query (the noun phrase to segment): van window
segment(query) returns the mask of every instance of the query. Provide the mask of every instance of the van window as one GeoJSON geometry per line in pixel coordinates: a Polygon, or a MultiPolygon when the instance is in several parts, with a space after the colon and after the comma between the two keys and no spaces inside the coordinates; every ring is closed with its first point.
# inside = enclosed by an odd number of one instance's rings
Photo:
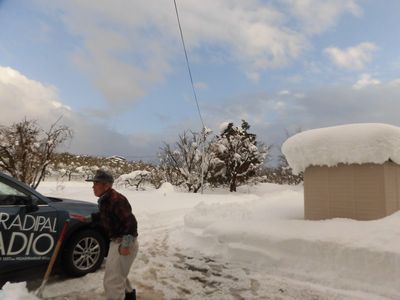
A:
{"type": "Polygon", "coordinates": [[[26,204],[26,199],[27,201],[28,196],[24,193],[5,183],[0,181],[0,206],[17,205],[22,205],[26,204]]]}

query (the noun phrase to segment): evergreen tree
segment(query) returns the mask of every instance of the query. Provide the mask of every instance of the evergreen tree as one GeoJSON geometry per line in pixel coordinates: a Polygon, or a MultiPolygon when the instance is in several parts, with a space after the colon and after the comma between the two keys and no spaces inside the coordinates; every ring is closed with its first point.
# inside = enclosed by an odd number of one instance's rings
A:
{"type": "Polygon", "coordinates": [[[212,153],[212,175],[209,181],[215,185],[220,184],[228,184],[231,192],[236,191],[237,186],[248,181],[251,177],[255,176],[257,171],[266,159],[268,152],[268,148],[263,145],[259,147],[257,145],[256,135],[248,132],[250,125],[243,119],[240,127],[235,126],[232,122],[225,125],[221,130],[221,134],[215,138],[211,145],[212,153]]]}

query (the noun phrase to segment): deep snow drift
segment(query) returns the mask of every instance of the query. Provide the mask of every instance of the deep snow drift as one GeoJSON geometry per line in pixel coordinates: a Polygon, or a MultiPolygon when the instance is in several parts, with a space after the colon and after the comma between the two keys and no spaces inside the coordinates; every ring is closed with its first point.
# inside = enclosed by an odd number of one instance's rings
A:
{"type": "MultiPolygon", "coordinates": [[[[261,184],[253,187],[241,187],[238,193],[230,193],[223,191],[209,191],[203,195],[177,192],[167,186],[160,190],[147,191],[119,190],[127,196],[138,219],[141,250],[129,276],[142,293],[142,299],[205,299],[234,299],[238,298],[255,299],[312,299],[400,299],[400,212],[377,221],[358,221],[346,219],[337,219],[321,221],[303,221],[303,187],[280,186],[271,184],[261,184]]],[[[54,299],[79,292],[79,296],[69,299],[90,299],[86,297],[102,299],[102,271],[81,278],[51,283],[45,290],[44,296],[54,299]]],[[[65,183],[45,182],[38,188],[43,194],[96,201],[88,183],[65,183]]],[[[10,289],[24,293],[23,285],[10,284],[0,295],[0,299],[23,299],[11,297],[10,289]]]]}

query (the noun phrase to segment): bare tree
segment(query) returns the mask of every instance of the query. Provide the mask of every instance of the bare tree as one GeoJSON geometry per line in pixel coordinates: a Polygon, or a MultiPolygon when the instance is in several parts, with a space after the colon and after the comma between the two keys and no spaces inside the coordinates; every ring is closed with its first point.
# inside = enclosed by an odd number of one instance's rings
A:
{"type": "Polygon", "coordinates": [[[201,188],[202,182],[206,182],[209,175],[210,156],[207,154],[209,153],[208,146],[204,145],[204,148],[202,143],[206,143],[205,138],[210,132],[206,131],[199,133],[191,132],[189,133],[186,130],[183,134],[179,135],[179,141],[175,143],[176,148],[174,150],[169,144],[165,144],[161,149],[160,158],[161,159],[160,166],[169,182],[175,185],[185,185],[188,191],[196,193],[201,188]],[[200,178],[203,174],[203,180],[200,178]]]}
{"type": "Polygon", "coordinates": [[[263,182],[267,182],[279,184],[297,185],[303,183],[303,172],[296,175],[294,174],[285,157],[283,154],[280,154],[278,160],[278,165],[273,168],[263,168],[260,173],[260,177],[262,177],[263,182]]]}
{"type": "Polygon", "coordinates": [[[156,166],[156,167],[152,169],[150,179],[151,184],[157,189],[160,188],[163,183],[166,182],[166,177],[162,169],[158,166],[156,166]]]}
{"type": "Polygon", "coordinates": [[[67,126],[57,125],[61,118],[54,122],[46,132],[40,128],[34,120],[25,120],[10,126],[0,126],[0,169],[4,170],[14,177],[24,182],[35,189],[43,179],[45,174],[46,169],[50,162],[53,154],[56,148],[67,139],[72,137],[72,132],[67,126]]]}
{"type": "MultiPolygon", "coordinates": [[[[285,156],[282,152],[280,146],[280,154],[278,160],[278,166],[274,169],[269,172],[268,176],[271,181],[278,184],[282,184],[297,185],[303,182],[304,178],[303,177],[304,175],[302,171],[298,174],[294,174],[292,169],[289,165],[285,156]]],[[[299,127],[293,131],[293,133],[286,129],[285,130],[286,137],[287,139],[292,136],[301,132],[303,128],[299,127]]]]}

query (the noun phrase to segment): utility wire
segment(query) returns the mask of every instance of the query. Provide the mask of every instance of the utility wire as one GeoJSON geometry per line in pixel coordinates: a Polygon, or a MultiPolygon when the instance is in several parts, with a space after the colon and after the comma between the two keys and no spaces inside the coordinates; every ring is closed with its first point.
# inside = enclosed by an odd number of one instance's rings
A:
{"type": "Polygon", "coordinates": [[[186,62],[189,75],[193,93],[196,104],[197,109],[202,125],[202,129],[203,139],[202,148],[203,152],[201,164],[201,194],[203,194],[204,188],[204,164],[205,148],[206,134],[206,130],[198,102],[197,96],[193,81],[190,65],[188,57],[182,29],[179,16],[176,0],[174,0],[174,3],[176,15],[179,27],[180,34],[184,52],[185,54],[186,62]]]}
{"type": "Polygon", "coordinates": [[[187,67],[189,75],[193,93],[197,108],[198,112],[203,128],[204,131],[205,127],[200,108],[198,102],[197,96],[194,85],[192,75],[188,57],[186,47],[185,45],[183,33],[180,21],[176,0],[174,0],[175,9],[178,23],[180,32],[181,39],[186,60],[187,67]]]}

